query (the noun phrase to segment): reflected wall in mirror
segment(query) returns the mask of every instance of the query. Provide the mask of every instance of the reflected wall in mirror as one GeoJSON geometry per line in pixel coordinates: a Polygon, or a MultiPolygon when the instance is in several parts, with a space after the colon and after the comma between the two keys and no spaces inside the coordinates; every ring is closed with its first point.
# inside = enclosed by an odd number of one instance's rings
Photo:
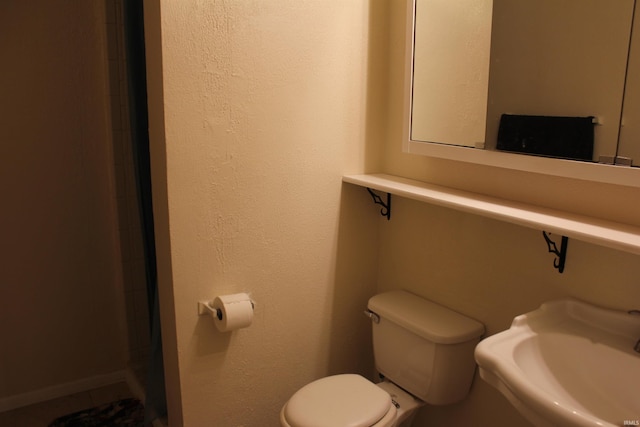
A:
{"type": "Polygon", "coordinates": [[[630,49],[622,119],[621,123],[619,144],[617,154],[617,158],[631,159],[632,166],[640,167],[640,9],[636,4],[634,22],[637,24],[632,33],[632,37],[630,49]]]}
{"type": "Polygon", "coordinates": [[[415,0],[415,34],[413,76],[413,91],[411,137],[415,140],[445,143],[472,147],[483,146],[485,137],[491,30],[492,0],[415,0]]]}
{"type": "MultiPolygon", "coordinates": [[[[494,160],[490,155],[507,154],[496,150],[499,124],[502,114],[577,117],[594,116],[598,122],[594,129],[593,161],[624,156],[636,158],[635,165],[640,164],[640,31],[636,31],[632,44],[631,38],[636,0],[489,0],[463,1],[459,11],[442,0],[409,0],[407,46],[408,70],[405,151],[451,158],[461,157],[469,161],[500,165],[503,160],[494,160]],[[432,142],[482,148],[482,140],[485,144],[481,155],[456,152],[446,148],[429,148],[427,142],[432,142]],[[467,41],[453,44],[451,40],[467,31],[467,41]],[[490,33],[490,60],[486,55],[486,37],[490,33]],[[486,69],[483,61],[490,61],[488,81],[482,75],[486,69]],[[461,136],[461,128],[471,128],[469,136],[461,136]],[[455,53],[461,53],[463,58],[456,65],[455,53]],[[483,93],[486,100],[484,107],[478,106],[483,93]],[[467,16],[461,9],[473,9],[467,16]],[[475,66],[469,62],[480,57],[475,66]],[[464,52],[468,47],[475,53],[464,52]]],[[[555,170],[561,165],[553,165],[548,170],[555,170]]],[[[512,156],[509,161],[521,162],[512,156]]]]}
{"type": "Polygon", "coordinates": [[[495,150],[501,114],[577,117],[595,116],[599,124],[595,127],[593,159],[597,161],[600,156],[615,156],[622,105],[634,0],[494,0],[488,115],[487,120],[487,148],[495,150]]]}

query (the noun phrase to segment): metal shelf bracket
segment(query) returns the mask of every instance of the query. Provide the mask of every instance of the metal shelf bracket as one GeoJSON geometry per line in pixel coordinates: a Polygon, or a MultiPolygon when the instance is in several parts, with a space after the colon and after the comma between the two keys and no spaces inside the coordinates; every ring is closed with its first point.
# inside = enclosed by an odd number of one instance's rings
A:
{"type": "Polygon", "coordinates": [[[390,220],[391,214],[391,193],[387,193],[387,197],[386,204],[383,199],[370,188],[366,187],[367,190],[373,199],[374,203],[382,206],[381,211],[380,209],[380,214],[390,220]]]}
{"type": "Polygon", "coordinates": [[[559,251],[555,242],[550,239],[547,233],[543,231],[543,236],[547,244],[548,248],[548,252],[552,253],[556,255],[556,259],[554,261],[554,267],[560,272],[558,273],[563,273],[565,265],[567,251],[568,241],[568,237],[562,235],[561,245],[559,251]]]}

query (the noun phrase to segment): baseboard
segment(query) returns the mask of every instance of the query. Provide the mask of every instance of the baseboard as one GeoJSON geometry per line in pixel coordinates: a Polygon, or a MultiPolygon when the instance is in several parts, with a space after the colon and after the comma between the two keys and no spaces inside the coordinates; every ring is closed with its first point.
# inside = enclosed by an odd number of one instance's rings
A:
{"type": "MultiPolygon", "coordinates": [[[[145,386],[141,384],[139,376],[137,375],[131,367],[128,367],[125,372],[125,380],[131,391],[133,395],[144,403],[145,401],[145,386]]],[[[162,418],[157,418],[152,421],[152,427],[168,427],[167,419],[162,418]]]]}
{"type": "Polygon", "coordinates": [[[87,378],[71,382],[44,388],[16,395],[0,398],[0,412],[3,412],[41,402],[65,396],[76,393],[83,392],[108,385],[120,382],[125,380],[125,370],[87,378]]]}
{"type": "Polygon", "coordinates": [[[141,384],[139,379],[132,368],[128,367],[125,371],[125,381],[129,387],[134,397],[135,397],[144,403],[145,401],[145,387],[141,384]]]}
{"type": "Polygon", "coordinates": [[[155,427],[168,427],[167,421],[164,419],[156,419],[152,422],[152,426],[155,427]]]}

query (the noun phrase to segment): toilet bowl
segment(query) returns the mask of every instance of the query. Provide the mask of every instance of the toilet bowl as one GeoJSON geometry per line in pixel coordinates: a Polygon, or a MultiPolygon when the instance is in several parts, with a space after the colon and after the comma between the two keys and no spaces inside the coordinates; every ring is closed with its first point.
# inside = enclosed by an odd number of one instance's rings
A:
{"type": "Polygon", "coordinates": [[[479,322],[405,291],[393,291],[374,296],[369,300],[367,314],[372,320],[374,356],[376,367],[384,381],[376,384],[357,374],[341,374],[318,379],[304,386],[295,392],[279,413],[282,427],[409,427],[418,409],[427,403],[435,405],[444,405],[462,400],[468,393],[475,371],[474,349],[484,331],[484,326],[479,322]]]}
{"type": "Polygon", "coordinates": [[[322,378],[306,385],[295,393],[282,409],[280,415],[280,419],[282,427],[333,426],[381,427],[397,427],[414,413],[416,409],[425,404],[386,380],[376,385],[358,374],[341,374],[322,378]],[[319,406],[316,402],[323,402],[319,406]]]}

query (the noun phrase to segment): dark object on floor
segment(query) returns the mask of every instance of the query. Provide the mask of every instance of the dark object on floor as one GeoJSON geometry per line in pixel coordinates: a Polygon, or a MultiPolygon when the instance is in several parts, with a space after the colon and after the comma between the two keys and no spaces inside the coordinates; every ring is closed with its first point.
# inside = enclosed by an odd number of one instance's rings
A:
{"type": "Polygon", "coordinates": [[[571,117],[515,115],[503,114],[500,122],[497,145],[498,150],[570,159],[591,161],[593,156],[594,136],[594,117],[571,117]]]}
{"type": "Polygon", "coordinates": [[[144,405],[137,399],[129,398],[81,411],[60,417],[52,422],[48,427],[114,427],[118,426],[135,427],[144,427],[144,405]]]}

